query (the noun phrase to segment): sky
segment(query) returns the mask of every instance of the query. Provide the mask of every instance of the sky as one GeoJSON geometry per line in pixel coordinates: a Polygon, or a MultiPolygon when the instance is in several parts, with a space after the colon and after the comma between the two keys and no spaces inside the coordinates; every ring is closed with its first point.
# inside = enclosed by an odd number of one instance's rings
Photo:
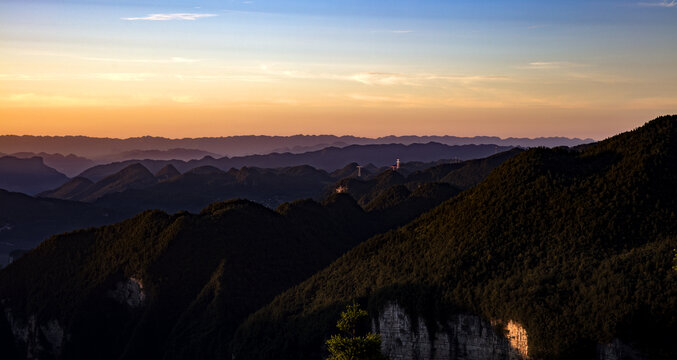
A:
{"type": "Polygon", "coordinates": [[[164,136],[173,138],[254,134],[280,135],[321,134],[370,136],[403,135],[558,136],[604,138],[639,126],[659,115],[677,113],[677,1],[645,0],[494,1],[366,0],[139,1],[73,0],[28,1],[0,0],[0,134],[77,135],[109,137],[164,136]]]}

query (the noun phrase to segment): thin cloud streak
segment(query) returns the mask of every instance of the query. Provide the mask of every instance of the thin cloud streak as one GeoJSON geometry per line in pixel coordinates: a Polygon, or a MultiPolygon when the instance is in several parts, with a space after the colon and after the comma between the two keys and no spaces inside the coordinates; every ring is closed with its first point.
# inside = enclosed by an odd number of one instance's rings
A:
{"type": "Polygon", "coordinates": [[[84,60],[93,61],[115,62],[134,63],[157,63],[166,64],[173,63],[177,64],[184,63],[193,63],[203,61],[199,59],[193,59],[178,57],[174,57],[167,59],[134,59],[112,58],[88,57],[82,57],[78,56],[77,58],[84,60]]]}
{"type": "Polygon", "coordinates": [[[561,61],[539,61],[537,62],[531,62],[526,66],[521,68],[541,70],[546,69],[558,69],[569,68],[584,67],[588,65],[576,63],[561,61]]]}
{"type": "Polygon", "coordinates": [[[7,81],[53,81],[76,80],[90,80],[94,79],[121,82],[133,82],[144,81],[158,77],[156,74],[148,73],[89,73],[75,74],[53,73],[42,73],[40,74],[0,74],[0,80],[7,81]]]}
{"type": "Polygon", "coordinates": [[[121,18],[122,20],[133,21],[159,21],[182,20],[196,20],[202,18],[212,17],[219,16],[216,14],[210,14],[202,13],[204,14],[196,13],[179,13],[163,14],[150,14],[144,17],[133,17],[121,18]]]}
{"type": "Polygon", "coordinates": [[[275,70],[270,66],[262,65],[260,70],[269,75],[284,78],[316,80],[323,80],[346,81],[357,82],[364,85],[373,86],[423,86],[427,83],[438,81],[460,83],[467,83],[487,81],[505,81],[510,79],[506,76],[478,75],[453,75],[422,73],[411,74],[380,72],[364,72],[347,75],[343,75],[320,73],[312,73],[290,70],[275,70]]]}
{"type": "Polygon", "coordinates": [[[674,0],[670,2],[666,1],[660,2],[639,2],[638,5],[642,7],[663,7],[668,8],[677,7],[677,0],[674,0]]]}

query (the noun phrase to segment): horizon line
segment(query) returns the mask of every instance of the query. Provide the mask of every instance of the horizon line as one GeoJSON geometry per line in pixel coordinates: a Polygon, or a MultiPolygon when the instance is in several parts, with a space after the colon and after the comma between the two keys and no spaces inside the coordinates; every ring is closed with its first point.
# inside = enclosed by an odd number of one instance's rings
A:
{"type": "Polygon", "coordinates": [[[325,133],[319,134],[309,134],[297,133],[299,134],[287,135],[249,134],[224,135],[220,136],[211,136],[189,137],[178,138],[162,136],[147,135],[124,137],[114,137],[81,135],[53,135],[15,134],[0,134],[0,137],[37,137],[60,138],[80,138],[101,139],[124,140],[130,140],[147,138],[171,140],[187,140],[210,139],[223,139],[239,137],[277,137],[281,138],[302,137],[314,137],[331,136],[339,138],[345,137],[349,137],[375,140],[394,137],[396,138],[415,137],[423,138],[426,137],[448,137],[472,139],[473,138],[496,138],[501,140],[520,139],[527,139],[531,140],[542,139],[552,139],[557,138],[573,140],[586,140],[601,141],[593,137],[548,136],[539,136],[535,137],[521,136],[512,136],[504,137],[493,135],[479,135],[467,136],[451,135],[447,134],[443,135],[416,135],[412,134],[402,135],[393,135],[393,134],[374,137],[345,134],[341,135],[325,133]]]}

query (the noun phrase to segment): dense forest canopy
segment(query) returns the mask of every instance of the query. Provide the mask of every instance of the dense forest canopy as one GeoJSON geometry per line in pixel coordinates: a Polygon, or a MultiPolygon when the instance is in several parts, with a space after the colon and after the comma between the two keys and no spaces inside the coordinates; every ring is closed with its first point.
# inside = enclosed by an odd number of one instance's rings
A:
{"type": "Polygon", "coordinates": [[[441,205],[402,228],[377,236],[362,244],[307,281],[285,292],[241,326],[234,342],[234,354],[241,359],[299,358],[310,359],[323,355],[322,343],[331,333],[331,319],[335,318],[343,305],[356,299],[370,304],[373,313],[386,301],[397,299],[413,313],[427,318],[432,326],[447,314],[460,311],[478,314],[488,319],[513,319],[523,324],[529,333],[530,354],[537,358],[562,359],[592,358],[597,344],[609,343],[614,337],[629,342],[654,359],[670,359],[677,353],[674,336],[677,332],[677,274],[672,269],[672,251],[677,242],[677,116],[667,116],[656,119],[633,131],[619,135],[583,149],[531,149],[499,166],[484,182],[441,205]],[[266,347],[254,346],[261,338],[270,341],[266,347]]]}

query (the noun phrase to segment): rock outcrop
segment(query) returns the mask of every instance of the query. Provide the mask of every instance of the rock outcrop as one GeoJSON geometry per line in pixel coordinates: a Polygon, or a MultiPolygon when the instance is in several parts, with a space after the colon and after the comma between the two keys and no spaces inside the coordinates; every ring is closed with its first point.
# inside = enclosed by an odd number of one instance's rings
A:
{"type": "Polygon", "coordinates": [[[14,315],[11,309],[5,308],[5,315],[8,322],[15,340],[25,345],[26,359],[38,359],[45,356],[58,358],[61,353],[61,350],[64,343],[65,334],[64,330],[57,320],[53,319],[43,324],[38,324],[34,315],[29,316],[25,321],[14,315]]]}
{"type": "Polygon", "coordinates": [[[132,308],[135,308],[143,304],[145,298],[145,294],[143,290],[143,284],[141,280],[130,276],[129,280],[117,282],[115,290],[109,291],[109,296],[111,297],[121,304],[125,304],[132,308]]]}
{"type": "Polygon", "coordinates": [[[431,333],[422,318],[417,318],[414,323],[411,316],[400,306],[396,303],[390,303],[385,305],[379,313],[378,318],[372,321],[373,331],[381,334],[382,340],[382,352],[393,360],[413,359],[418,360],[513,360],[524,359],[528,357],[528,343],[526,330],[518,323],[510,320],[505,327],[505,335],[498,334],[491,323],[475,315],[461,314],[454,315],[446,322],[437,324],[438,331],[431,333]]]}

